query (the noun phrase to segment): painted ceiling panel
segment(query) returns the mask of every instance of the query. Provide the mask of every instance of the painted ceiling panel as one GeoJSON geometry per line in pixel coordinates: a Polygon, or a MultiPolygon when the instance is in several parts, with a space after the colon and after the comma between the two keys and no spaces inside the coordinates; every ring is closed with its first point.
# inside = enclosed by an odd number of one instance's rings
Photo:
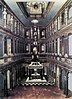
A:
{"type": "MultiPolygon", "coordinates": [[[[32,25],[30,18],[26,18],[20,9],[16,2],[21,2],[22,1],[23,2],[28,1],[32,1],[32,2],[37,0],[4,0],[7,4],[12,10],[16,15],[22,22],[23,24],[27,26],[32,25]]],[[[40,18],[39,21],[38,25],[43,25],[44,26],[48,24],[49,22],[56,14],[67,0],[41,0],[41,3],[43,1],[55,1],[55,2],[52,7],[49,13],[48,14],[45,18],[40,18]]],[[[39,1],[40,1],[40,0],[39,0],[39,1]]]]}

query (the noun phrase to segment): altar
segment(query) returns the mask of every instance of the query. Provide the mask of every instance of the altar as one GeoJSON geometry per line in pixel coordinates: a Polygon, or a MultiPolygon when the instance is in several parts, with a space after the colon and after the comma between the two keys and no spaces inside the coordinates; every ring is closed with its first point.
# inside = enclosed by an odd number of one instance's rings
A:
{"type": "Polygon", "coordinates": [[[29,64],[28,67],[28,73],[29,79],[41,79],[39,78],[43,79],[43,66],[44,65],[40,64],[40,62],[31,62],[30,66],[29,64]]]}
{"type": "Polygon", "coordinates": [[[28,67],[28,69],[43,69],[43,65],[41,64],[39,63],[41,62],[31,62],[31,63],[28,67]]]}

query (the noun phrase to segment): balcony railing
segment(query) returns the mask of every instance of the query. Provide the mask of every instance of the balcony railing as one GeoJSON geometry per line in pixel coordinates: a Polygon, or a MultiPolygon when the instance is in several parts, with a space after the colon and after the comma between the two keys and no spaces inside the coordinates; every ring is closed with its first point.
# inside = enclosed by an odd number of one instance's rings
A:
{"type": "Polygon", "coordinates": [[[4,27],[2,26],[4,26],[4,22],[2,18],[0,18],[0,26],[4,27]]]}
{"type": "Polygon", "coordinates": [[[22,53],[14,55],[8,55],[10,56],[5,55],[4,57],[0,57],[0,65],[6,64],[9,63],[14,62],[18,60],[20,60],[24,58],[24,54],[22,53]]]}
{"type": "Polygon", "coordinates": [[[72,23],[72,17],[68,20],[68,24],[72,23]]]}

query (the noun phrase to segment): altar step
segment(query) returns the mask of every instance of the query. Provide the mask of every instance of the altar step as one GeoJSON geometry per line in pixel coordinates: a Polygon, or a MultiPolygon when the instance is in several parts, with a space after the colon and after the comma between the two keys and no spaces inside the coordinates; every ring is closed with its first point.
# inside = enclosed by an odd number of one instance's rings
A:
{"type": "Polygon", "coordinates": [[[27,86],[30,85],[48,85],[48,83],[38,83],[40,82],[36,83],[31,83],[33,82],[29,83],[28,82],[26,83],[22,84],[27,86]]]}
{"type": "Polygon", "coordinates": [[[25,84],[26,86],[31,85],[55,85],[52,83],[47,82],[47,81],[44,76],[42,81],[42,79],[31,79],[30,81],[29,77],[25,80],[27,81],[23,81],[22,83],[23,87],[25,84]]]}
{"type": "Polygon", "coordinates": [[[24,86],[34,85],[45,85],[49,86],[47,85],[54,86],[56,84],[54,83],[47,83],[49,82],[45,83],[41,83],[37,82],[38,83],[32,82],[31,83],[29,82],[30,83],[26,82],[21,84],[23,85],[22,86],[26,85],[24,86]]]}

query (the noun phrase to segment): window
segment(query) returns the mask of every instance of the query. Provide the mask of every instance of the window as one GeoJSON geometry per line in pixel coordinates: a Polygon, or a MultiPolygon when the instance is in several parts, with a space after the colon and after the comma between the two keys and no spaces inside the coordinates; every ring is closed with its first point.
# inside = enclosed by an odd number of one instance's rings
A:
{"type": "Polygon", "coordinates": [[[27,37],[29,34],[27,30],[26,35],[27,37]]]}
{"type": "Polygon", "coordinates": [[[56,40],[56,54],[57,52],[57,38],[56,40]]]}
{"type": "Polygon", "coordinates": [[[49,41],[48,43],[48,54],[49,52],[49,41]]]}
{"type": "Polygon", "coordinates": [[[29,40],[29,30],[26,30],[25,34],[25,38],[28,38],[29,40]]]}
{"type": "Polygon", "coordinates": [[[10,26],[10,20],[11,16],[8,12],[7,17],[7,25],[10,26]]]}
{"type": "Polygon", "coordinates": [[[11,53],[11,38],[7,38],[7,54],[10,55],[11,53]]]}
{"type": "Polygon", "coordinates": [[[17,26],[18,24],[17,29],[19,35],[20,30],[19,29],[19,22],[17,22],[17,26]]]}
{"type": "Polygon", "coordinates": [[[26,52],[29,52],[29,44],[26,44],[26,52]]]}
{"type": "Polygon", "coordinates": [[[4,56],[3,55],[3,40],[2,42],[3,37],[4,36],[0,35],[0,57],[4,56]]]}
{"type": "Polygon", "coordinates": [[[45,38],[45,30],[41,30],[41,38],[45,38]]]}
{"type": "Polygon", "coordinates": [[[54,54],[54,39],[53,41],[53,50],[52,48],[54,54]]]}
{"type": "Polygon", "coordinates": [[[71,18],[72,16],[72,5],[69,9],[69,18],[71,18]]]}
{"type": "Polygon", "coordinates": [[[13,39],[11,39],[11,53],[13,53],[13,39]]]}
{"type": "Polygon", "coordinates": [[[62,53],[62,38],[60,38],[60,53],[62,53]]]}
{"type": "Polygon", "coordinates": [[[49,53],[51,53],[51,42],[49,42],[49,53]]]}
{"type": "Polygon", "coordinates": [[[16,52],[16,39],[15,41],[15,54],[16,52]]]}
{"type": "Polygon", "coordinates": [[[3,8],[2,4],[0,4],[0,18],[2,18],[2,12],[3,8]]]}
{"type": "Polygon", "coordinates": [[[17,21],[15,19],[15,35],[17,32],[17,21]]]}
{"type": "Polygon", "coordinates": [[[54,19],[54,32],[56,32],[56,24],[55,26],[56,22],[54,19]]]}
{"type": "Polygon", "coordinates": [[[36,40],[35,42],[33,42],[34,45],[38,45],[37,44],[36,40]]]}
{"type": "Polygon", "coordinates": [[[58,16],[57,21],[57,28],[59,31],[60,28],[60,24],[61,20],[60,17],[62,16],[58,16]]]}
{"type": "Polygon", "coordinates": [[[5,36],[4,41],[4,53],[7,54],[7,40],[5,36]]]}
{"type": "Polygon", "coordinates": [[[45,45],[44,43],[41,47],[42,52],[45,52],[45,45]]]}
{"type": "Polygon", "coordinates": [[[34,36],[37,35],[37,32],[34,32],[34,36]]]}
{"type": "Polygon", "coordinates": [[[34,27],[34,31],[38,30],[36,29],[38,28],[34,27]]]}
{"type": "Polygon", "coordinates": [[[20,43],[18,39],[18,53],[20,53],[20,43]]]}
{"type": "Polygon", "coordinates": [[[64,21],[65,15],[65,13],[63,11],[61,16],[62,18],[61,22],[63,26],[65,19],[64,21]]]}

